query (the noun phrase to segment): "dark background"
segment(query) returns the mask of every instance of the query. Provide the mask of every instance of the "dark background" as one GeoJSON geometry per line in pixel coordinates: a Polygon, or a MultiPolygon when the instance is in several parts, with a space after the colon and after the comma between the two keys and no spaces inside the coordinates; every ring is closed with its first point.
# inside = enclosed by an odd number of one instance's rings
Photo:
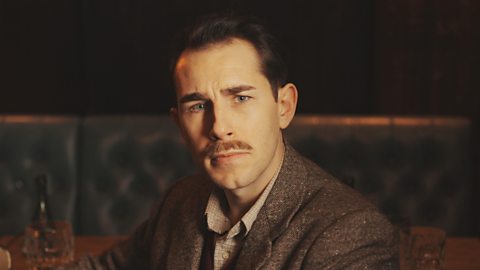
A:
{"type": "MultiPolygon", "coordinates": [[[[167,52],[172,37],[185,22],[201,14],[226,9],[233,9],[256,15],[265,20],[281,41],[289,55],[287,59],[290,70],[290,80],[296,83],[300,92],[298,113],[369,115],[446,115],[468,117],[472,122],[472,147],[473,167],[479,168],[480,84],[480,1],[470,0],[297,0],[258,1],[254,0],[0,0],[0,114],[30,113],[39,114],[92,114],[167,113],[173,93],[169,87],[169,80],[167,52]]],[[[480,173],[473,173],[477,190],[480,173]]]]}
{"type": "Polygon", "coordinates": [[[96,114],[101,113],[167,113],[172,93],[168,86],[167,53],[172,37],[186,21],[203,13],[230,8],[256,15],[265,20],[280,39],[289,55],[290,80],[297,84],[300,91],[299,113],[345,114],[458,115],[478,120],[480,113],[480,1],[430,0],[331,0],[325,1],[187,0],[0,0],[0,55],[1,81],[0,113],[96,114]]]}

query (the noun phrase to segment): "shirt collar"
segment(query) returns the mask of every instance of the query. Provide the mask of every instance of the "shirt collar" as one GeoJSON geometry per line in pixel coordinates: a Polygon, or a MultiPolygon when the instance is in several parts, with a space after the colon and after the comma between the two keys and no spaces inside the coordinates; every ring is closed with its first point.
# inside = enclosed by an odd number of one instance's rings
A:
{"type": "Polygon", "coordinates": [[[282,160],[274,175],[260,196],[254,204],[241,219],[238,223],[233,226],[232,225],[228,217],[228,204],[224,194],[223,190],[216,186],[215,185],[209,197],[205,213],[208,229],[216,233],[221,235],[233,228],[237,228],[231,233],[229,232],[228,238],[235,236],[243,230],[245,236],[247,235],[251,228],[273,187],[283,164],[284,157],[285,153],[283,153],[282,160]]]}

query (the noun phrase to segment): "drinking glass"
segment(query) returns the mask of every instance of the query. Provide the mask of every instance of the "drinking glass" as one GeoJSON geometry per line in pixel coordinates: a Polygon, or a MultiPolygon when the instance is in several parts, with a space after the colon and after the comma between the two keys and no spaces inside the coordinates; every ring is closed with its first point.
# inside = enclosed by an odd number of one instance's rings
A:
{"type": "Polygon", "coordinates": [[[401,242],[401,250],[403,250],[404,261],[405,263],[403,269],[408,269],[435,270],[442,269],[445,252],[444,248],[446,239],[446,232],[440,229],[431,227],[411,227],[408,235],[401,242]]]}
{"type": "Polygon", "coordinates": [[[11,260],[10,253],[7,251],[9,250],[3,249],[1,246],[0,248],[0,270],[7,270],[11,269],[11,260]]]}
{"type": "Polygon", "coordinates": [[[30,269],[46,269],[70,263],[74,258],[74,238],[71,226],[68,222],[60,221],[55,221],[54,226],[46,229],[44,228],[40,228],[34,224],[27,226],[25,233],[25,239],[23,248],[23,252],[26,257],[28,265],[30,269]]]}

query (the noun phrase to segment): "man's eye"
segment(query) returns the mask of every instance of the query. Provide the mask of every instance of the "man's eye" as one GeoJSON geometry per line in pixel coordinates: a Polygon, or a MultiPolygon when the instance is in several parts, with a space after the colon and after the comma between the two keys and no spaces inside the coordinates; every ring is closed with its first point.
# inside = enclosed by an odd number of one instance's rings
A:
{"type": "Polygon", "coordinates": [[[206,106],[205,103],[198,103],[200,104],[196,104],[190,107],[190,111],[192,112],[196,112],[204,110],[206,106]]]}
{"type": "Polygon", "coordinates": [[[250,99],[250,97],[248,96],[236,96],[235,99],[235,101],[240,103],[243,102],[244,102],[250,99]]]}

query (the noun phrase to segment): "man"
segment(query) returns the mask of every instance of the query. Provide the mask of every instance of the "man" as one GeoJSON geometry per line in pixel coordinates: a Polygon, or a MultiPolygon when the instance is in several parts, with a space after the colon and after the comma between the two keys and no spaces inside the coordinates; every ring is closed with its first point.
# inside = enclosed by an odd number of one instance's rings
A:
{"type": "Polygon", "coordinates": [[[174,79],[178,104],[171,111],[191,151],[200,173],[177,182],[151,216],[127,241],[97,258],[82,261],[78,264],[87,268],[143,269],[398,269],[396,242],[393,229],[385,218],[369,203],[358,194],[297,153],[283,138],[282,133],[294,116],[297,102],[297,89],[292,83],[286,83],[286,68],[278,53],[273,38],[259,25],[246,20],[227,16],[208,18],[192,28],[174,60],[174,79]]]}

